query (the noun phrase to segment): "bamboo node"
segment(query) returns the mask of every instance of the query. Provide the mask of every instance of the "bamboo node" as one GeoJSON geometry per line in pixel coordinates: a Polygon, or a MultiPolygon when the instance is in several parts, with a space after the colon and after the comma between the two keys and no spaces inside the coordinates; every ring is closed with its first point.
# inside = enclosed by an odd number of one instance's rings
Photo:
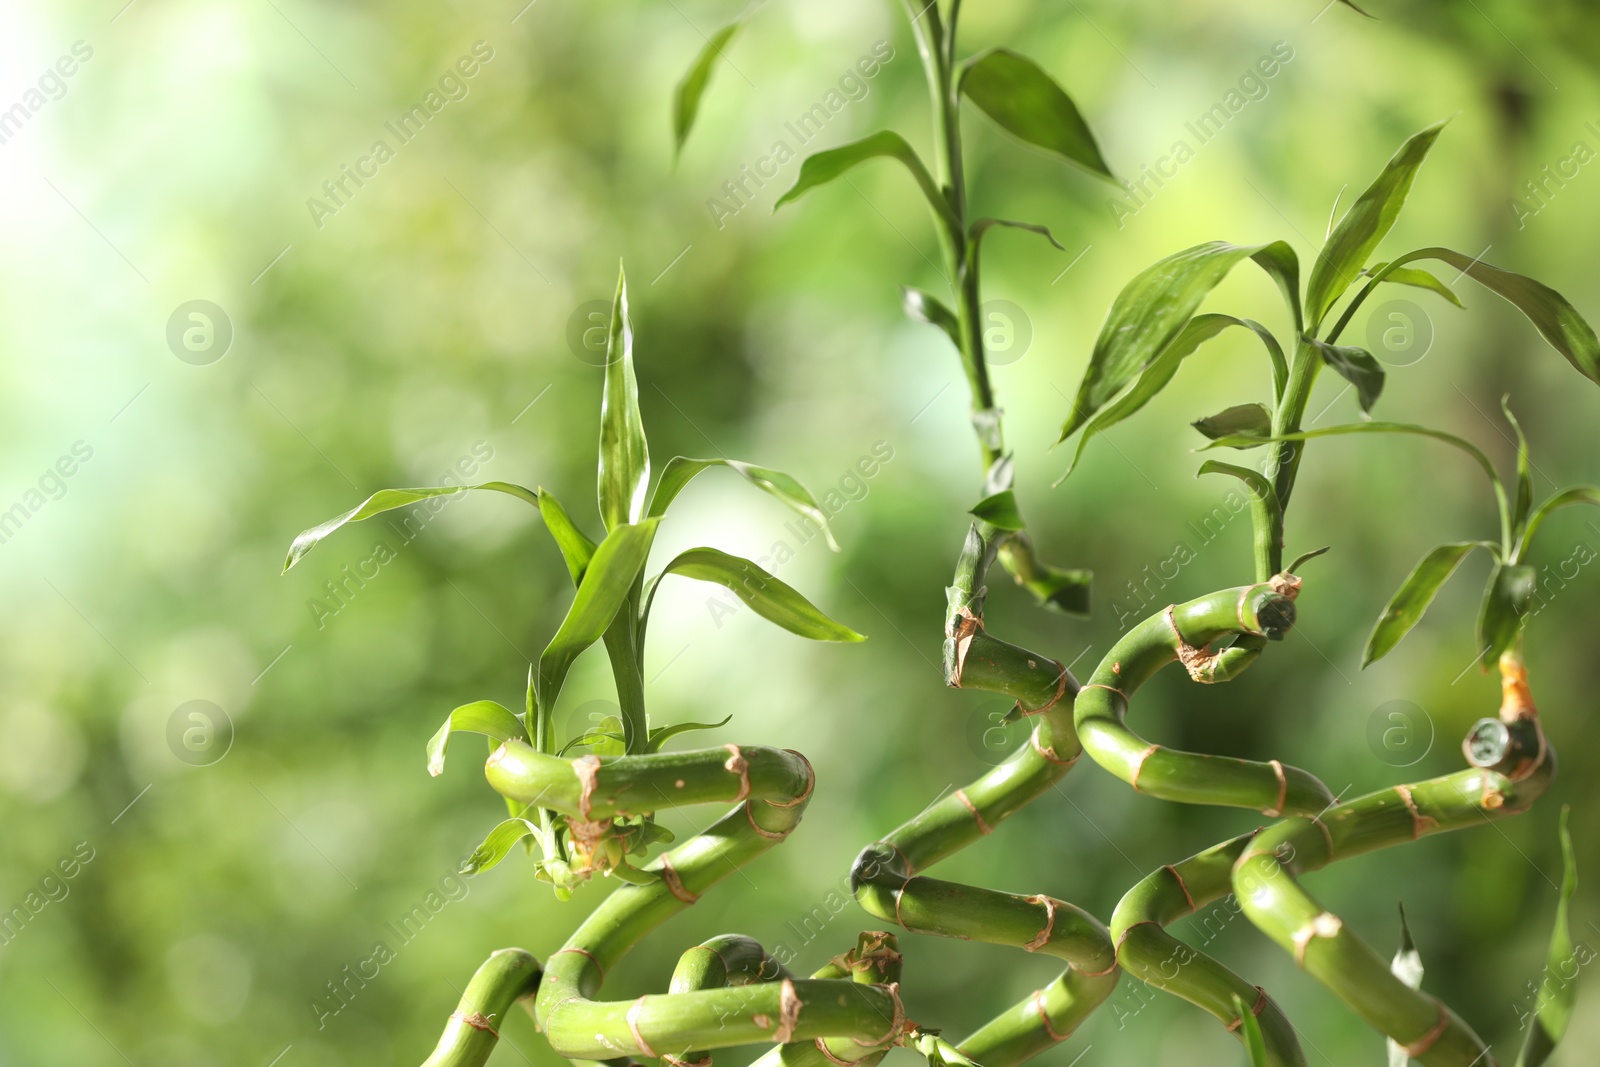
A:
{"type": "Polygon", "coordinates": [[[779,1025],[773,1036],[773,1042],[780,1044],[788,1043],[792,1039],[794,1030],[797,1025],[803,1004],[798,996],[792,980],[785,978],[781,982],[780,995],[779,1025]]]}
{"type": "Polygon", "coordinates": [[[1035,952],[1047,946],[1053,933],[1055,918],[1056,901],[1045,895],[1034,895],[1026,898],[1029,902],[1043,905],[1046,910],[1046,921],[1044,926],[1037,935],[1022,947],[1030,953],[1035,952]]]}
{"type": "Polygon", "coordinates": [[[955,642],[955,668],[950,680],[950,686],[960,688],[966,658],[972,641],[978,632],[985,628],[981,618],[973,613],[969,607],[962,605],[947,625],[947,636],[955,642]]]}
{"type": "Polygon", "coordinates": [[[993,832],[993,828],[986,822],[979,810],[967,795],[964,789],[957,789],[954,794],[957,800],[968,809],[973,816],[980,834],[987,836],[993,832]]]}
{"type": "Polygon", "coordinates": [[[471,1028],[486,1032],[498,1038],[499,1034],[488,1017],[479,1012],[464,1013],[459,1011],[451,1014],[450,1018],[462,1022],[471,1028]]]}
{"type": "Polygon", "coordinates": [[[1419,1058],[1431,1050],[1448,1028],[1450,1020],[1447,1011],[1442,1003],[1437,1003],[1438,1013],[1438,1020],[1433,1028],[1416,1040],[1405,1046],[1406,1053],[1412,1058],[1419,1058]]]}
{"type": "Polygon", "coordinates": [[[1193,681],[1204,684],[1212,684],[1215,680],[1215,674],[1219,653],[1212,653],[1207,646],[1197,647],[1188,643],[1176,623],[1174,605],[1169,605],[1164,612],[1164,617],[1176,639],[1176,655],[1193,681]]]}
{"type": "Polygon", "coordinates": [[[740,780],[740,788],[738,793],[733,799],[735,803],[743,801],[748,797],[750,792],[749,763],[743,756],[739,746],[731,743],[723,746],[730,754],[729,758],[724,764],[724,768],[730,773],[738,775],[740,780]]]}
{"type": "Polygon", "coordinates": [[[645,996],[640,996],[629,1009],[626,1015],[626,1022],[639,1051],[646,1056],[653,1058],[658,1058],[659,1054],[653,1050],[643,1036],[638,1023],[638,1017],[642,1011],[646,998],[645,996]]]}
{"type": "Polygon", "coordinates": [[[591,753],[573,761],[572,766],[581,788],[578,806],[581,821],[589,821],[593,796],[598,784],[598,773],[601,766],[601,758],[591,753]]]}

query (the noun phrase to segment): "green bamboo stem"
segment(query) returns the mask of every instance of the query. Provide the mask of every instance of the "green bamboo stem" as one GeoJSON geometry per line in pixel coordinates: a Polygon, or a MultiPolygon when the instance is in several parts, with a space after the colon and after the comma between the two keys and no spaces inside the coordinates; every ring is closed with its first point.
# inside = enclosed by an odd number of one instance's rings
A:
{"type": "Polygon", "coordinates": [[[1234,676],[1259,653],[1255,645],[1226,649],[1215,659],[1205,649],[1216,640],[1238,636],[1280,640],[1294,622],[1293,594],[1298,588],[1297,580],[1285,575],[1282,580],[1222,590],[1160,612],[1141,622],[1112,647],[1078,695],[1074,710],[1079,740],[1095,761],[1142,793],[1174,802],[1246,808],[1274,817],[1287,814],[1317,814],[1336,802],[1328,788],[1309,772],[1276,761],[1262,762],[1190,753],[1153,744],[1131,730],[1124,721],[1132,694],[1159,669],[1180,658],[1196,681],[1218,681],[1234,676]]]}
{"type": "Polygon", "coordinates": [[[1231,891],[1231,876],[1234,863],[1260,831],[1232,839],[1178,863],[1159,868],[1129,890],[1114,910],[1111,926],[1118,962],[1128,973],[1148,985],[1187,1000],[1216,1017],[1243,1042],[1242,1021],[1234,1006],[1235,997],[1250,1008],[1260,1025],[1270,1067],[1303,1067],[1306,1062],[1293,1028],[1276,1003],[1262,989],[1251,985],[1213,958],[1178,939],[1165,929],[1170,923],[1198,912],[1231,891]]]}
{"type": "Polygon", "coordinates": [[[1392,974],[1387,963],[1348,927],[1301,888],[1296,879],[1338,860],[1519,814],[1546,791],[1555,773],[1555,757],[1537,721],[1519,656],[1510,654],[1501,661],[1504,697],[1500,718],[1480,721],[1465,741],[1469,769],[1416,783],[1394,786],[1334,807],[1319,818],[1287,820],[1265,831],[1237,862],[1232,881],[1245,914],[1370,1025],[1397,1042],[1426,1067],[1494,1067],[1487,1047],[1468,1025],[1436,998],[1411,988],[1392,974]]]}
{"type": "Polygon", "coordinates": [[[539,985],[542,973],[537,960],[522,949],[504,949],[493,953],[472,977],[434,1051],[422,1067],[483,1067],[498,1041],[499,1030],[507,1011],[518,1001],[533,995],[539,985]]]}
{"type": "MultiPolygon", "coordinates": [[[[717,936],[687,950],[680,958],[669,983],[668,994],[778,980],[790,977],[786,970],[754,939],[741,935],[728,934],[717,936]]],[[[670,1067],[710,1067],[712,1059],[708,1051],[696,1051],[681,1057],[663,1056],[670,1067]]]]}

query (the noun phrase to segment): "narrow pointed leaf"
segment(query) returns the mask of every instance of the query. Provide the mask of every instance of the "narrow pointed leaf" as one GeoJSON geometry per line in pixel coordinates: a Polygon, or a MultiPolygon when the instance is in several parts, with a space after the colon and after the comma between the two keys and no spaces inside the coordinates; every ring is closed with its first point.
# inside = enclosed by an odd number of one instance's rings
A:
{"type": "Polygon", "coordinates": [[[1410,252],[1392,262],[1386,270],[1390,272],[1418,259],[1437,259],[1460,271],[1516,306],[1532,323],[1549,344],[1559,352],[1581,373],[1591,380],[1600,383],[1600,340],[1591,326],[1560,293],[1528,277],[1501,269],[1447,248],[1431,247],[1410,252]]]}
{"type": "Polygon", "coordinates": [[[1561,813],[1560,835],[1563,857],[1563,877],[1557,906],[1555,923],[1547,953],[1543,980],[1540,984],[1534,1015],[1515,1067],[1542,1067],[1566,1033],[1575,1007],[1578,985],[1575,973],[1568,979],[1568,971],[1575,972],[1580,961],[1571,937],[1569,922],[1569,908],[1577,887],[1577,864],[1569,828],[1570,807],[1564,806],[1561,813]]]}
{"type": "Polygon", "coordinates": [[[1191,425],[1203,435],[1213,440],[1230,436],[1265,437],[1271,434],[1271,413],[1260,403],[1248,403],[1229,407],[1214,415],[1194,421],[1191,425]]]}
{"type": "Polygon", "coordinates": [[[494,827],[479,846],[463,864],[458,873],[465,875],[473,875],[490,869],[499,864],[519,841],[531,836],[537,837],[540,829],[532,823],[523,818],[510,818],[494,827]]]}
{"type": "Polygon", "coordinates": [[[1444,582],[1452,575],[1463,560],[1476,547],[1493,548],[1476,541],[1443,544],[1431,550],[1416,566],[1392,597],[1369,637],[1363,657],[1363,668],[1380,659],[1395,647],[1422,617],[1444,582]]]}
{"type": "Polygon", "coordinates": [[[1291,245],[1281,239],[1264,246],[1251,257],[1274,280],[1291,312],[1296,336],[1304,331],[1303,314],[1299,291],[1299,270],[1298,257],[1291,245]]]}
{"type": "Polygon", "coordinates": [[[1271,1067],[1272,1062],[1269,1058],[1259,1020],[1252,1010],[1253,1005],[1248,1005],[1236,994],[1232,994],[1232,1002],[1240,1020],[1239,1036],[1247,1051],[1250,1061],[1251,1067],[1271,1067]]]}
{"type": "Polygon", "coordinates": [[[668,565],[661,574],[675,574],[724,586],[758,614],[788,631],[813,640],[856,642],[866,640],[862,635],[832,620],[799,593],[752,562],[708,547],[685,550],[668,565]]]}
{"type": "MultiPolygon", "coordinates": [[[[1420,989],[1424,971],[1420,954],[1417,949],[1406,921],[1403,904],[1400,908],[1401,943],[1391,963],[1391,972],[1411,989],[1420,989]]],[[[1404,1047],[1390,1038],[1387,1042],[1389,1067],[1407,1067],[1411,1059],[1404,1047]]]]}
{"type": "Polygon", "coordinates": [[[1237,263],[1261,250],[1263,246],[1242,246],[1213,242],[1184,250],[1162,260],[1135,277],[1116,298],[1101,329],[1083,379],[1058,439],[1063,441],[1083,426],[1133,379],[1151,366],[1185,329],[1201,302],[1237,263]]]}
{"type": "Polygon", "coordinates": [[[1334,303],[1358,277],[1378,245],[1391,229],[1404,204],[1418,170],[1444,126],[1443,121],[1428,127],[1405,142],[1390,160],[1378,177],[1351,206],[1336,226],[1315,261],[1308,283],[1305,309],[1309,331],[1314,332],[1334,303]]]}
{"type": "Polygon", "coordinates": [[[959,351],[961,343],[959,322],[955,313],[936,297],[922,290],[911,287],[903,287],[903,307],[906,314],[911,318],[937,326],[942,329],[959,351]]]}
{"type": "Polygon", "coordinates": [[[674,91],[673,114],[675,153],[680,152],[693,126],[704,93],[716,64],[723,56],[723,52],[741,26],[740,22],[736,21],[713,32],[674,91]]]}
{"type": "Polygon", "coordinates": [[[1100,177],[1115,180],[1088,126],[1073,101],[1042,68],[1029,59],[1005,48],[987,50],[968,60],[961,71],[958,92],[967,96],[1004,130],[1024,142],[1046,150],[1100,177]]]}
{"type": "Polygon", "coordinates": [[[1523,531],[1521,541],[1517,551],[1517,558],[1522,558],[1527,551],[1538,528],[1548,515],[1559,509],[1576,504],[1587,504],[1600,506],[1600,487],[1590,486],[1579,486],[1567,489],[1549,498],[1531,514],[1523,531]]]}
{"type": "Polygon", "coordinates": [[[775,202],[774,211],[819,186],[835,180],[862,162],[881,157],[896,158],[909,170],[934,212],[949,225],[954,226],[954,216],[948,202],[923,163],[903,137],[891,131],[880,131],[853,143],[809,156],[803,163],[796,183],[775,202]]]}
{"type": "Polygon", "coordinates": [[[828,514],[812,493],[796,479],[782,472],[731,459],[696,459],[679,456],[669,461],[663,470],[647,515],[653,519],[664,515],[671,503],[687,484],[701,472],[713,466],[725,467],[736,472],[750,484],[776,498],[804,518],[817,523],[832,551],[840,551],[828,520],[828,514]]]}
{"type": "Polygon", "coordinates": [[[323,523],[304,531],[294,538],[287,555],[283,571],[289,570],[319,542],[344,525],[433,498],[477,490],[495,491],[514,496],[538,507],[538,495],[535,491],[507,482],[493,481],[471,485],[392,489],[381,490],[373,494],[355,508],[323,523]]]}
{"type": "Polygon", "coordinates": [[[1386,374],[1382,367],[1368,351],[1357,347],[1333,345],[1311,339],[1307,339],[1320,353],[1327,364],[1356,388],[1360,407],[1363,412],[1369,412],[1381,393],[1385,382],[1386,374]]]}
{"type": "Polygon", "coordinates": [[[1509,407],[1509,397],[1504,397],[1501,404],[1503,413],[1515,432],[1517,443],[1517,480],[1511,522],[1512,530],[1511,537],[1514,541],[1520,538],[1532,507],[1532,486],[1528,442],[1520,424],[1509,407]]]}
{"type": "Polygon", "coordinates": [[[1132,386],[1112,403],[1099,411],[1080,436],[1071,462],[1057,485],[1072,473],[1081,459],[1088,442],[1138,411],[1170,382],[1183,362],[1202,344],[1230,326],[1240,326],[1251,330],[1263,342],[1272,361],[1274,380],[1279,389],[1287,371],[1282,351],[1273,335],[1255,321],[1218,314],[1201,314],[1191,319],[1162,353],[1139,376],[1132,386]]]}
{"type": "Polygon", "coordinates": [[[1478,636],[1481,665],[1486,669],[1493,665],[1501,654],[1514,646],[1537,588],[1537,570],[1530,565],[1497,563],[1493,570],[1483,598],[1478,625],[1478,636]]]}
{"type": "Polygon", "coordinates": [[[550,715],[572,663],[581,652],[600,638],[624,603],[647,558],[658,520],[648,519],[643,523],[621,525],[612,530],[597,548],[584,573],[573,602],[564,620],[540,658],[538,703],[542,714],[550,715]]]}
{"type": "Polygon", "coordinates": [[[598,479],[598,501],[607,532],[637,521],[643,512],[650,471],[647,445],[640,415],[633,359],[633,337],[625,276],[620,270],[610,321],[601,415],[598,479]]]}
{"type": "Polygon", "coordinates": [[[1025,529],[1025,523],[1021,516],[1013,490],[1007,489],[986,497],[970,510],[971,514],[1002,530],[1015,531],[1025,529]]]}
{"type": "Polygon", "coordinates": [[[443,771],[448,743],[451,735],[460,732],[480,733],[502,742],[512,738],[527,740],[521,721],[513,712],[496,702],[484,700],[461,706],[453,710],[427,745],[428,771],[431,776],[437,776],[443,771]]]}
{"type": "Polygon", "coordinates": [[[1464,304],[1453,290],[1432,273],[1421,268],[1403,267],[1391,267],[1387,264],[1376,264],[1363,273],[1376,277],[1381,275],[1380,281],[1429,290],[1443,297],[1458,308],[1463,308],[1464,304]]]}
{"type": "Polygon", "coordinates": [[[684,722],[651,730],[646,748],[649,753],[659,752],[670,739],[682,733],[720,728],[731,721],[731,715],[716,723],[684,722]]]}
{"type": "Polygon", "coordinates": [[[1005,219],[986,217],[974,221],[968,228],[968,257],[970,261],[976,258],[978,249],[984,236],[995,227],[1002,227],[1022,230],[1043,236],[1052,246],[1061,251],[1066,251],[1065,247],[1058,241],[1048,227],[1044,225],[1005,219]]]}
{"type": "Polygon", "coordinates": [[[581,584],[583,574],[594,554],[597,545],[575,527],[560,501],[547,491],[540,489],[539,505],[546,527],[556,542],[566,564],[575,587],[581,584]]]}

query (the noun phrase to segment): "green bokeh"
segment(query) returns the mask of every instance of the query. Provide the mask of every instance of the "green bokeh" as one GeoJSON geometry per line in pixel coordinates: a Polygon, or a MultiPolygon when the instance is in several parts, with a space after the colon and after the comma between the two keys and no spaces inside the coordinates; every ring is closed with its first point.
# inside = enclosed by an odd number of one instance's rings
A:
{"type": "MultiPolygon", "coordinates": [[[[707,600],[709,586],[665,585],[645,669],[657,721],[735,719],[710,738],[799,748],[820,780],[806,824],[785,844],[649,940],[607,982],[616,996],[661,989],[679,950],[725,930],[789,946],[805,970],[850,946],[867,917],[836,894],[856,850],[982,769],[989,697],[942,689],[937,668],[943,590],[979,477],[959,367],[939,332],[900,316],[899,284],[939,288],[936,243],[903,172],[879,163],[771,215],[797,160],[735,204],[722,186],[737,181],[880,40],[893,56],[803,149],[814,151],[889,125],[929,150],[922,76],[898,9],[887,3],[770,3],[735,41],[676,166],[667,111],[674,80],[734,6],[720,3],[212,4],[29,4],[0,16],[0,113],[38,86],[46,101],[1,144],[0,508],[29,508],[0,551],[0,909],[55,893],[0,951],[0,1064],[400,1064],[421,1061],[477,962],[503,944],[549,954],[607,886],[560,905],[518,857],[467,882],[451,872],[504,811],[463,754],[429,780],[422,747],[451,706],[485,697],[518,706],[527,661],[554,632],[570,592],[560,560],[525,504],[497,496],[456,500],[418,531],[378,520],[342,531],[287,576],[277,573],[292,535],[387,485],[434,484],[454,466],[555,491],[590,530],[600,372],[567,342],[624,259],[632,279],[642,404],[657,465],[675,454],[747,457],[848,497],[835,522],[844,552],[794,542],[781,506],[713,473],[685,493],[655,557],[701,542],[755,557],[791,542],[779,575],[872,640],[861,646],[811,645],[707,600]],[[232,748],[206,767],[174,757],[168,720],[190,700],[211,701],[232,721],[232,748]],[[174,358],[167,320],[189,300],[214,301],[232,321],[231,347],[215,362],[174,358]],[[314,1006],[382,941],[395,956],[334,1015],[314,1006]],[[387,128],[436,88],[448,101],[405,143],[387,128]],[[332,202],[321,188],[347,165],[371,174],[332,202]],[[879,441],[893,453],[870,480],[851,473],[879,441]],[[394,553],[372,579],[349,579],[380,543],[394,553]],[[479,41],[474,74],[439,86],[479,41]],[[73,74],[39,82],[81,40],[73,74]],[[44,883],[77,849],[75,877],[44,883]]],[[[986,265],[988,295],[1025,309],[1030,346],[995,371],[1026,514],[1051,559],[1097,571],[1097,615],[1089,623],[1040,614],[1003,581],[991,596],[991,626],[1087,670],[1119,632],[1119,619],[1249,578],[1247,519],[1204,525],[1230,484],[1194,478],[1192,419],[1267,392],[1254,342],[1224,336],[1134,421],[1097,442],[1066,486],[1049,489],[1068,457],[1048,451],[1106,307],[1125,280],[1152,260],[1200,240],[1289,240],[1308,262],[1336,197],[1359,190],[1406,134],[1454,114],[1387,249],[1442,243],[1540,277],[1599,319],[1600,166],[1563,162],[1600,151],[1600,11],[1581,3],[1371,4],[1381,22],[1314,0],[967,4],[963,47],[1009,44],[1037,59],[1072,91],[1120,174],[1170,170],[1143,205],[967,119],[976,211],[1050,224],[1066,254],[1023,234],[995,234],[986,265]],[[1205,144],[1186,126],[1237,87],[1252,98],[1205,144]],[[1548,166],[1569,175],[1519,214],[1510,202],[1548,166]],[[1240,84],[1279,41],[1293,55],[1270,80],[1240,84]],[[1197,560],[1164,569],[1181,541],[1197,560]]],[[[1308,568],[1298,630],[1237,684],[1207,689],[1167,671],[1139,699],[1140,730],[1179,746],[1293,762],[1354,793],[1459,767],[1458,738],[1498,697],[1472,663],[1471,617],[1487,565],[1474,559],[1396,654],[1360,672],[1365,630],[1416,559],[1437,541],[1493,535],[1493,505],[1471,465],[1430,442],[1358,439],[1314,445],[1289,518],[1289,551],[1334,546],[1308,568]],[[1368,721],[1392,700],[1423,708],[1434,743],[1413,767],[1395,769],[1368,746],[1368,721]]],[[[1594,567],[1560,580],[1530,625],[1528,662],[1563,768],[1552,794],[1528,817],[1335,866],[1312,889],[1386,953],[1404,900],[1434,991],[1511,1058],[1556,901],[1558,807],[1568,802],[1585,875],[1599,856],[1594,567]]],[[[1534,443],[1537,491],[1600,478],[1595,392],[1499,300],[1463,281],[1467,313],[1419,292],[1432,349],[1392,374],[1378,414],[1452,429],[1510,461],[1497,399],[1507,391],[1534,443]]],[[[1103,917],[1140,874],[1253,826],[1252,816],[1141,799],[1087,762],[1064,787],[940,869],[940,876],[1071,899],[1103,917]]],[[[914,1019],[961,1034],[1051,977],[1050,964],[997,948],[906,936],[905,1000],[914,1019]]],[[[1198,1010],[1128,982],[1052,1063],[1240,1063],[1233,1040],[1198,1010]]],[[[1185,933],[1280,999],[1316,1064],[1379,1064],[1383,1043],[1240,918],[1185,933]]],[[[1550,520],[1534,562],[1556,573],[1581,545],[1600,551],[1600,519],[1574,510],[1550,520]]],[[[1239,271],[1211,303],[1282,327],[1281,305],[1264,277],[1239,271]]],[[[612,692],[598,651],[582,659],[561,704],[577,721],[612,692]]],[[[1593,1063],[1600,1025],[1586,991],[1557,1065],[1593,1063]]],[[[515,1018],[496,1063],[558,1063],[526,1017],[515,1018]]],[[[1325,425],[1357,414],[1328,375],[1311,406],[1325,425]]],[[[1575,901],[1574,938],[1595,939],[1593,877],[1575,901]]],[[[713,817],[693,810],[663,820],[689,834],[713,817]]]]}

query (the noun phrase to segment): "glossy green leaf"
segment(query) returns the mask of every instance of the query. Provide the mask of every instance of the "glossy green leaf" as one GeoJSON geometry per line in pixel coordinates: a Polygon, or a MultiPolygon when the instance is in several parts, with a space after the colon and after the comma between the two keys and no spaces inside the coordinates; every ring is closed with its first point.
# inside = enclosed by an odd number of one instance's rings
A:
{"type": "Polygon", "coordinates": [[[723,52],[741,26],[740,22],[736,21],[713,32],[675,89],[673,103],[673,117],[675,153],[680,152],[693,126],[701,101],[717,61],[723,58],[723,52]]]}
{"type": "Polygon", "coordinates": [[[471,485],[392,489],[379,490],[355,508],[323,523],[302,532],[293,539],[284,566],[285,573],[322,540],[344,525],[433,498],[477,490],[495,491],[514,496],[538,507],[538,494],[534,491],[508,482],[493,481],[471,485]]]}
{"type": "Polygon", "coordinates": [[[1250,1060],[1251,1067],[1271,1067],[1273,1061],[1269,1059],[1263,1034],[1259,1020],[1252,1009],[1254,1005],[1247,1005],[1238,994],[1232,994],[1232,1003],[1240,1021],[1238,1033],[1241,1041],[1244,1045],[1250,1060]]]}
{"type": "Polygon", "coordinates": [[[815,640],[854,642],[866,640],[862,635],[832,620],[796,591],[749,560],[706,547],[686,550],[668,564],[660,577],[673,574],[721,585],[727,588],[760,616],[797,635],[815,640]]]}
{"type": "Polygon", "coordinates": [[[670,460],[663,470],[648,512],[649,517],[656,518],[664,515],[671,503],[687,484],[703,471],[714,466],[725,467],[736,472],[750,484],[775,497],[801,516],[817,523],[832,551],[840,550],[828,521],[828,514],[813,494],[794,478],[782,472],[731,459],[694,459],[680,456],[670,460]]]}
{"type": "Polygon", "coordinates": [[[1229,407],[1214,415],[1194,421],[1191,425],[1204,436],[1213,440],[1230,436],[1265,437],[1270,435],[1272,416],[1265,406],[1258,403],[1248,403],[1229,407]]]}
{"type": "Polygon", "coordinates": [[[1337,300],[1358,277],[1378,245],[1391,229],[1402,208],[1419,169],[1445,124],[1441,122],[1428,127],[1405,142],[1390,160],[1378,177],[1351,206],[1333,230],[1313,266],[1308,282],[1306,300],[1308,331],[1313,333],[1337,300]]]}
{"type": "Polygon", "coordinates": [[[1379,277],[1380,281],[1396,284],[1400,284],[1431,291],[1443,297],[1458,308],[1464,308],[1464,304],[1453,290],[1432,273],[1421,268],[1403,267],[1392,267],[1388,264],[1377,264],[1362,272],[1368,276],[1379,277]]]}
{"type": "Polygon", "coordinates": [[[1220,314],[1201,314],[1191,319],[1162,353],[1140,375],[1131,387],[1108,406],[1099,411],[1080,436],[1068,469],[1055,484],[1059,485],[1078,465],[1090,440],[1137,412],[1170,382],[1183,362],[1202,344],[1231,325],[1249,329],[1262,340],[1272,361],[1275,384],[1280,384],[1287,371],[1282,351],[1273,335],[1260,324],[1253,321],[1220,314]]]}
{"type": "Polygon", "coordinates": [[[1503,414],[1514,430],[1517,442],[1517,457],[1516,461],[1517,477],[1511,523],[1513,540],[1519,539],[1532,507],[1532,479],[1530,465],[1528,442],[1520,424],[1509,406],[1509,397],[1503,397],[1501,404],[1503,414]]]}
{"type": "Polygon", "coordinates": [[[1566,489],[1546,500],[1529,516],[1516,551],[1516,558],[1520,560],[1526,553],[1538,528],[1549,514],[1568,506],[1579,504],[1587,504],[1600,506],[1600,487],[1590,486],[1579,486],[1566,489]]]}
{"type": "Polygon", "coordinates": [[[1393,595],[1369,636],[1363,657],[1363,668],[1385,656],[1420,620],[1441,587],[1474,548],[1484,547],[1494,551],[1494,546],[1475,541],[1441,544],[1425,555],[1393,595]]]}
{"type": "Polygon", "coordinates": [[[1014,491],[1007,489],[986,497],[970,510],[971,514],[1002,530],[1015,531],[1025,529],[1025,523],[1020,514],[1014,491]]]}
{"type": "MultiPolygon", "coordinates": [[[[1420,989],[1424,971],[1421,957],[1410,932],[1402,905],[1399,910],[1401,933],[1401,943],[1391,963],[1391,972],[1410,989],[1420,989]]],[[[1387,1042],[1389,1067],[1407,1067],[1410,1059],[1404,1047],[1390,1038],[1387,1042]]]]}
{"type": "Polygon", "coordinates": [[[575,588],[580,584],[583,574],[594,554],[596,545],[574,525],[564,508],[554,496],[541,488],[539,500],[539,505],[546,527],[556,542],[566,564],[575,588]]]}
{"type": "Polygon", "coordinates": [[[1261,250],[1265,246],[1237,246],[1218,241],[1186,249],[1160,261],[1135,277],[1116,298],[1101,329],[1083,379],[1058,439],[1064,441],[1085,424],[1132,380],[1152,365],[1184,332],[1200,303],[1237,263],[1261,250]]]}
{"type": "Polygon", "coordinates": [[[650,730],[646,751],[652,753],[661,751],[665,744],[674,737],[687,732],[720,728],[732,720],[731,714],[717,723],[684,722],[650,730]]]}
{"type": "Polygon", "coordinates": [[[1522,564],[1506,564],[1497,561],[1485,592],[1480,611],[1478,630],[1481,665],[1487,669],[1495,663],[1500,655],[1515,645],[1537,589],[1538,576],[1535,567],[1522,564]]]}
{"type": "Polygon", "coordinates": [[[853,143],[809,156],[803,163],[796,183],[775,202],[774,211],[817,187],[837,179],[862,162],[881,157],[896,158],[909,170],[933,210],[947,226],[954,228],[955,220],[950,205],[921,160],[903,137],[891,131],[880,131],[853,143]]]}
{"type": "Polygon", "coordinates": [[[611,315],[602,401],[598,475],[598,497],[600,512],[607,532],[638,521],[643,512],[650,471],[647,445],[640,414],[633,358],[633,341],[625,274],[620,271],[611,315]]]}
{"type": "Polygon", "coordinates": [[[607,716],[585,732],[564,745],[558,755],[565,756],[572,748],[588,748],[591,753],[598,756],[618,756],[626,754],[625,728],[620,716],[607,716]]]}
{"type": "Polygon", "coordinates": [[[1017,229],[1037,234],[1044,237],[1052,246],[1061,251],[1067,250],[1057,239],[1046,225],[997,218],[985,217],[975,221],[968,227],[968,262],[975,261],[983,238],[992,228],[999,227],[1017,229]]]}
{"type": "Polygon", "coordinates": [[[922,290],[911,287],[903,287],[903,307],[906,314],[913,319],[934,325],[942,329],[959,352],[961,346],[960,327],[956,314],[936,297],[922,290]]]}
{"type": "Polygon", "coordinates": [[[540,837],[540,829],[533,823],[523,818],[511,818],[502,822],[492,829],[484,840],[462,865],[459,872],[463,875],[474,875],[490,869],[499,864],[519,841],[529,837],[540,837]]]}
{"type": "Polygon", "coordinates": [[[1563,875],[1554,924],[1533,1015],[1515,1067],[1542,1067],[1566,1033],[1574,1011],[1578,991],[1577,974],[1581,962],[1572,941],[1569,922],[1569,909],[1578,885],[1577,864],[1569,827],[1570,807],[1563,805],[1559,829],[1563,858],[1563,875]]]}
{"type": "Polygon", "coordinates": [[[1290,310],[1296,336],[1304,331],[1302,308],[1299,291],[1299,270],[1298,257],[1291,245],[1281,240],[1267,244],[1252,256],[1253,260],[1265,270],[1278,286],[1281,294],[1290,310]]]}
{"type": "Polygon", "coordinates": [[[601,637],[625,601],[646,560],[659,519],[647,519],[643,523],[621,525],[612,530],[597,548],[584,573],[573,602],[560,627],[540,657],[538,699],[541,716],[549,717],[572,663],[580,653],[601,637]]]}
{"type": "MultiPolygon", "coordinates": [[[[1428,437],[1451,445],[1473,458],[1484,472],[1495,495],[1501,521],[1502,545],[1509,545],[1509,507],[1503,484],[1493,465],[1482,451],[1468,441],[1455,435],[1413,424],[1372,421],[1278,435],[1270,438],[1267,443],[1282,441],[1309,440],[1326,437],[1354,434],[1396,434],[1428,437]]],[[[1199,450],[1203,451],[1218,447],[1238,447],[1256,442],[1254,438],[1232,437],[1219,439],[1199,450]]]]}
{"type": "Polygon", "coordinates": [[[500,742],[513,738],[527,740],[521,721],[513,712],[496,702],[485,700],[461,706],[452,711],[442,726],[427,744],[428,771],[431,776],[437,776],[443,772],[448,743],[451,735],[458,732],[472,732],[484,734],[500,742]]]}
{"type": "Polygon", "coordinates": [[[1369,351],[1357,347],[1333,345],[1308,338],[1309,343],[1318,350],[1329,367],[1353,385],[1357,389],[1358,401],[1363,412],[1369,412],[1381,393],[1385,382],[1386,373],[1369,351]]]}
{"type": "Polygon", "coordinates": [[[1002,47],[982,52],[968,60],[959,75],[958,94],[965,94],[999,126],[1023,142],[1039,147],[1107,180],[1116,181],[1089,128],[1073,101],[1042,68],[1027,58],[1002,47]]]}

